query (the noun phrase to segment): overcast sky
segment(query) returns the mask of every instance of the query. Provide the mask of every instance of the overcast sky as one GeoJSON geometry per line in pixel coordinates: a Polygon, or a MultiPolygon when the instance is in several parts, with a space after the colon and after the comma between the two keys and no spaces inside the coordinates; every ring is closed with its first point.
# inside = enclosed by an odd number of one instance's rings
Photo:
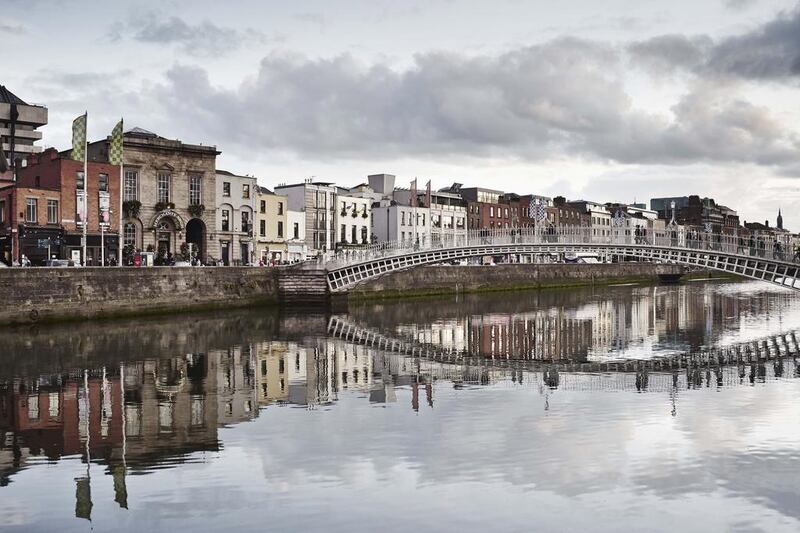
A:
{"type": "Polygon", "coordinates": [[[137,125],[164,136],[220,147],[219,168],[256,175],[266,187],[314,176],[354,186],[371,173],[395,173],[401,186],[415,177],[439,189],[455,181],[513,191],[609,201],[645,201],[654,196],[694,194],[710,196],[737,209],[744,220],[774,220],[779,205],[789,226],[800,231],[800,107],[800,3],[784,0],[593,0],[403,0],[272,1],[268,0],[140,0],[133,2],[98,0],[2,0],[0,31],[5,66],[0,82],[26,101],[48,105],[51,123],[44,129],[44,145],[67,148],[73,117],[88,109],[90,138],[106,136],[120,116],[129,128],[137,125]]]}

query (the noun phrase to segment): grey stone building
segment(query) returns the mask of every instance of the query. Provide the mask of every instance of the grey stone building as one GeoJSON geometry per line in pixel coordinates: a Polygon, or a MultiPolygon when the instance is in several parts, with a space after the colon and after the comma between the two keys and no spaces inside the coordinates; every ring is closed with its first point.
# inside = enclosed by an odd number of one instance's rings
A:
{"type": "MultiPolygon", "coordinates": [[[[214,234],[216,227],[216,189],[215,176],[216,156],[221,153],[213,146],[190,144],[162,137],[141,128],[135,128],[123,134],[123,242],[126,250],[155,251],[157,256],[180,255],[184,243],[189,244],[193,255],[204,261],[220,258],[219,242],[214,234]]],[[[110,138],[89,144],[89,160],[107,161],[110,138]]]]}

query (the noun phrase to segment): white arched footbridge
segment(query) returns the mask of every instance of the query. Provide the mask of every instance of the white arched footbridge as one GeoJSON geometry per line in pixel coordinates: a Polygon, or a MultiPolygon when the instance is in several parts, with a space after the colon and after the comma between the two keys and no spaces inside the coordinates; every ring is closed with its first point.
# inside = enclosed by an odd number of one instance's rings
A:
{"type": "Polygon", "coordinates": [[[549,255],[562,257],[566,254],[593,254],[605,258],[627,258],[705,268],[768,282],[800,291],[800,260],[777,241],[753,237],[744,238],[733,235],[697,234],[692,240],[674,235],[641,237],[630,235],[594,236],[589,228],[552,229],[546,232],[529,229],[507,229],[491,231],[469,231],[462,235],[420,244],[412,241],[383,243],[339,252],[324,264],[329,290],[333,293],[344,293],[360,283],[386,274],[419,266],[456,260],[487,256],[532,257],[549,255]]]}

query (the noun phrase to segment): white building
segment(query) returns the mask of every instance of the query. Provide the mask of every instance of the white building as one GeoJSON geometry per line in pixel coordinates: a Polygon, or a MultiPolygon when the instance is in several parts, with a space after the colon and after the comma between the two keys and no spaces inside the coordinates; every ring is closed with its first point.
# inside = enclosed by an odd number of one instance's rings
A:
{"type": "Polygon", "coordinates": [[[224,265],[245,264],[250,264],[254,261],[255,247],[253,235],[253,226],[255,218],[256,194],[257,181],[255,177],[238,175],[222,170],[216,170],[216,225],[215,232],[219,241],[220,257],[224,265]]]}
{"type": "Polygon", "coordinates": [[[290,262],[304,261],[308,255],[308,247],[306,241],[306,234],[305,213],[301,211],[287,210],[287,233],[286,237],[287,255],[287,260],[290,262]]]}
{"type": "Polygon", "coordinates": [[[309,179],[303,183],[288,185],[281,185],[275,188],[275,193],[285,195],[288,199],[288,210],[304,213],[305,234],[306,244],[311,254],[317,254],[329,252],[334,249],[336,241],[336,195],[337,189],[332,183],[314,182],[309,179]]]}
{"type": "Polygon", "coordinates": [[[577,208],[590,216],[590,227],[592,239],[596,242],[604,242],[610,239],[612,235],[612,213],[602,204],[594,202],[582,200],[568,202],[567,205],[577,208]]]}
{"type": "Polygon", "coordinates": [[[372,199],[361,195],[357,193],[351,194],[348,189],[338,188],[337,193],[337,201],[336,220],[337,232],[336,239],[337,247],[349,247],[369,245],[372,241],[371,221],[372,205],[372,199]]]}

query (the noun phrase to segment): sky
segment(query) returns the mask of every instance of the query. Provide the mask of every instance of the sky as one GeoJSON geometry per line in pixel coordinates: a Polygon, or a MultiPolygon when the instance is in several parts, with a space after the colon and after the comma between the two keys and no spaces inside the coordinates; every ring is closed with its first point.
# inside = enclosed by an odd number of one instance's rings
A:
{"type": "Polygon", "coordinates": [[[743,221],[774,221],[780,207],[787,227],[800,232],[800,107],[800,2],[772,0],[584,0],[426,0],[296,0],[290,3],[268,0],[139,0],[135,2],[96,0],[0,0],[0,43],[6,52],[0,82],[25,101],[47,105],[50,123],[43,129],[43,146],[69,147],[71,119],[88,110],[90,139],[106,137],[118,119],[164,136],[219,147],[218,168],[255,176],[268,188],[313,177],[352,187],[374,173],[395,173],[399,187],[414,179],[440,189],[455,182],[510,191],[599,201],[648,202],[651,197],[699,194],[737,209],[743,221]]]}

